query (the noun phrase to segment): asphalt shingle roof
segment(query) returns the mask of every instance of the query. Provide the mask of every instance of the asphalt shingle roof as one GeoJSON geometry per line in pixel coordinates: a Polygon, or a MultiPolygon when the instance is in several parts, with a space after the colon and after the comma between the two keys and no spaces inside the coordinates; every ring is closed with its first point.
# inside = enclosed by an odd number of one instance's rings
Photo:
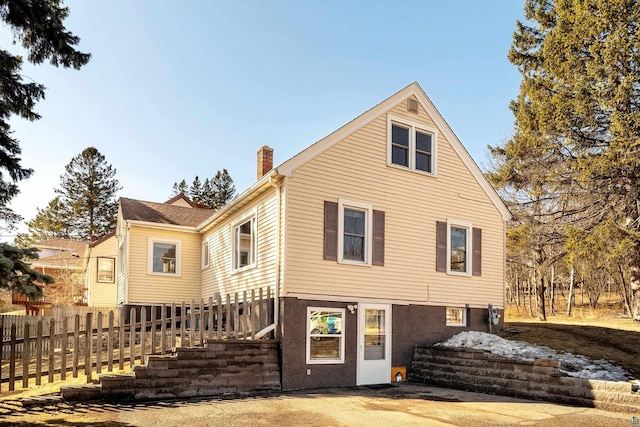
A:
{"type": "Polygon", "coordinates": [[[202,208],[176,206],[164,203],[158,203],[138,200],[125,198],[121,198],[120,203],[124,220],[135,220],[156,223],[195,227],[212,215],[216,211],[202,208]]]}

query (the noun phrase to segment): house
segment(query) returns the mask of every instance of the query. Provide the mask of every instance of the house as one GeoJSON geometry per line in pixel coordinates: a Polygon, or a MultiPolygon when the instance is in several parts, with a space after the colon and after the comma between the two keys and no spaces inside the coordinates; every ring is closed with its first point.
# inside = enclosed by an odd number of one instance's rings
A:
{"type": "Polygon", "coordinates": [[[86,249],[85,258],[87,261],[87,267],[85,276],[87,292],[87,301],[89,306],[98,307],[112,306],[115,305],[117,292],[116,280],[117,241],[115,235],[114,231],[88,244],[86,249]]]}
{"type": "Polygon", "coordinates": [[[84,283],[85,263],[84,254],[88,243],[80,240],[59,238],[36,242],[32,246],[37,249],[39,258],[29,261],[31,268],[39,272],[54,277],[54,284],[44,287],[42,297],[37,300],[31,300],[25,295],[14,292],[12,296],[12,303],[16,305],[24,305],[28,314],[39,314],[44,309],[54,304],[76,304],[81,305],[86,304],[86,299],[84,283]]]}
{"type": "Polygon", "coordinates": [[[257,182],[216,213],[192,206],[186,199],[161,204],[121,198],[116,235],[118,244],[117,303],[128,305],[145,305],[206,298],[217,292],[228,294],[269,286],[278,302],[274,317],[280,347],[283,389],[362,385],[391,382],[392,368],[408,367],[415,345],[439,341],[464,330],[488,331],[489,307],[504,309],[505,222],[511,217],[509,211],[419,85],[414,82],[277,167],[273,168],[273,150],[265,146],[258,151],[257,182]]]}

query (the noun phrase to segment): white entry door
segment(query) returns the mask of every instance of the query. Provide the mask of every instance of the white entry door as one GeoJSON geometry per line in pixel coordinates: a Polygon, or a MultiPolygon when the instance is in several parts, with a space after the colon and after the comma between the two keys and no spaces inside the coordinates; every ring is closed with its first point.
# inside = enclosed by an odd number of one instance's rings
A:
{"type": "Polygon", "coordinates": [[[389,383],[391,372],[391,305],[385,304],[378,304],[358,303],[358,347],[357,380],[358,385],[389,383]]]}

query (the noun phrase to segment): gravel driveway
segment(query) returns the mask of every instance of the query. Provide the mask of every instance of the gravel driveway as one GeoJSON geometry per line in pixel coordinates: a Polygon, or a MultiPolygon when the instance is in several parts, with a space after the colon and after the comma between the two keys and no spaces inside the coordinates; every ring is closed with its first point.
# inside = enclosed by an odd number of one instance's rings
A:
{"type": "Polygon", "coordinates": [[[117,426],[273,426],[401,426],[499,426],[503,425],[570,426],[636,426],[634,416],[640,418],[640,414],[627,414],[608,412],[591,408],[581,408],[410,384],[377,388],[360,387],[314,391],[281,393],[265,396],[230,400],[210,399],[193,399],[181,401],[161,401],[135,404],[97,403],[40,407],[23,410],[18,406],[12,411],[0,417],[0,425],[117,426]]]}

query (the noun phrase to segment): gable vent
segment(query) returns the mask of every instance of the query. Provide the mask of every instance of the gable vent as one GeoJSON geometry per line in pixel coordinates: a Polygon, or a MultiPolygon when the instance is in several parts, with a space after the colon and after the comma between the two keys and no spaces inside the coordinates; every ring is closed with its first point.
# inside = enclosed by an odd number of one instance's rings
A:
{"type": "Polygon", "coordinates": [[[416,115],[419,111],[419,105],[417,100],[413,98],[409,98],[408,100],[407,98],[407,110],[410,112],[416,113],[416,115]]]}

